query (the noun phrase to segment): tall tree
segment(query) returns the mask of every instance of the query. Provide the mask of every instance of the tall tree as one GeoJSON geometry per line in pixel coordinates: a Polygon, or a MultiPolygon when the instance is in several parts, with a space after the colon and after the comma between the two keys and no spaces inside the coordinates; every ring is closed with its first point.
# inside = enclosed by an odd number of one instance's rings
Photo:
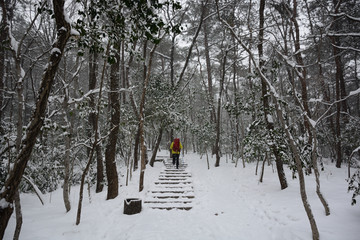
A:
{"type": "Polygon", "coordinates": [[[120,61],[120,45],[117,41],[114,45],[114,58],[110,70],[110,85],[109,89],[110,91],[109,95],[110,117],[111,115],[109,130],[110,133],[108,139],[105,152],[105,158],[106,172],[108,183],[107,199],[112,199],[117,197],[118,193],[118,177],[116,163],[116,146],[118,137],[120,118],[120,100],[119,85],[120,77],[119,79],[120,61]]]}
{"type": "MultiPolygon", "coordinates": [[[[261,75],[261,87],[263,107],[264,115],[267,129],[272,140],[274,141],[274,126],[273,117],[271,116],[270,109],[269,100],[268,87],[265,80],[261,75]]],[[[259,63],[259,67],[263,72],[264,62],[263,44],[264,40],[264,27],[265,19],[264,15],[265,5],[265,0],[261,0],[259,10],[259,36],[258,34],[259,41],[258,45],[259,63]]],[[[280,150],[277,144],[272,144],[271,147],[273,153],[275,157],[276,166],[280,183],[281,189],[287,188],[287,183],[286,178],[283,167],[283,161],[281,155],[280,150]]]]}
{"type": "Polygon", "coordinates": [[[8,204],[2,204],[0,207],[0,237],[2,238],[13,210],[12,203],[27,164],[37,137],[43,124],[48,99],[55,75],[62,57],[65,46],[71,34],[71,27],[64,14],[64,0],[52,0],[53,8],[53,12],[56,24],[57,33],[57,37],[53,44],[53,50],[51,53],[47,67],[44,72],[38,97],[36,104],[36,107],[28,128],[26,129],[26,133],[20,150],[13,168],[9,174],[5,184],[5,190],[0,193],[0,201],[8,204]]]}
{"type": "MultiPolygon", "coordinates": [[[[95,90],[97,81],[98,61],[99,61],[98,54],[96,50],[89,52],[89,91],[95,90]]],[[[103,162],[101,145],[99,144],[97,145],[96,146],[96,154],[97,172],[96,191],[97,193],[102,192],[104,185],[104,169],[103,162]]],[[[96,112],[95,114],[96,108],[95,97],[93,93],[89,97],[89,105],[91,109],[91,111],[89,114],[89,123],[91,127],[92,131],[88,131],[91,132],[98,135],[98,131],[96,131],[96,122],[95,124],[96,118],[96,112]]]]}
{"type": "Polygon", "coordinates": [[[220,165],[221,150],[220,147],[221,127],[221,121],[222,101],[222,97],[224,88],[224,84],[226,72],[226,64],[228,51],[227,48],[223,54],[223,57],[221,65],[222,69],[221,73],[218,100],[217,110],[216,125],[216,129],[215,127],[216,132],[215,149],[216,158],[215,167],[219,167],[220,165]]]}

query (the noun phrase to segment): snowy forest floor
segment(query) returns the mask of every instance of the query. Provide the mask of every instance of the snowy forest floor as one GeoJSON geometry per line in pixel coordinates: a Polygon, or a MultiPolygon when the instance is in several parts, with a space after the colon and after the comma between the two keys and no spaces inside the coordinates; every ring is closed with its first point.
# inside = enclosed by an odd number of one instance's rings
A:
{"type": "MultiPolygon", "coordinates": [[[[255,175],[255,164],[247,164],[246,168],[242,168],[241,163],[236,169],[233,163],[228,162],[223,158],[220,167],[214,168],[214,159],[210,159],[210,170],[207,169],[206,156],[201,159],[199,155],[193,154],[186,154],[182,159],[189,164],[187,171],[191,172],[195,195],[192,209],[188,211],[182,210],[163,210],[151,209],[144,204],[141,214],[129,215],[123,215],[123,199],[136,197],[145,199],[164,166],[161,162],[156,162],[154,167],[147,166],[145,174],[145,187],[142,193],[137,192],[138,187],[139,171],[135,172],[129,186],[124,186],[125,177],[120,177],[121,185],[117,199],[106,201],[106,188],[103,193],[95,194],[92,187],[91,192],[91,203],[87,193],[84,200],[80,226],[75,226],[79,189],[78,185],[73,187],[71,192],[72,210],[67,214],[62,200],[62,188],[45,196],[46,202],[44,207],[34,194],[21,194],[24,221],[20,240],[57,240],[62,239],[93,240],[138,240],[142,239],[153,240],[223,239],[230,240],[268,239],[285,240],[306,240],[312,238],[310,226],[300,198],[298,179],[292,179],[290,170],[286,167],[286,173],[289,186],[286,190],[280,190],[279,182],[274,167],[265,165],[264,183],[259,183],[259,176],[255,175]]],[[[325,169],[321,174],[321,185],[322,191],[330,206],[331,216],[325,216],[324,210],[315,192],[315,180],[313,175],[306,177],[306,184],[309,201],[319,229],[321,239],[330,240],[358,240],[360,236],[360,205],[351,206],[351,193],[347,193],[347,171],[345,167],[338,169],[332,164],[325,164],[325,169]]],[[[12,239],[13,232],[15,227],[15,218],[13,214],[5,234],[5,239],[12,239]]]]}

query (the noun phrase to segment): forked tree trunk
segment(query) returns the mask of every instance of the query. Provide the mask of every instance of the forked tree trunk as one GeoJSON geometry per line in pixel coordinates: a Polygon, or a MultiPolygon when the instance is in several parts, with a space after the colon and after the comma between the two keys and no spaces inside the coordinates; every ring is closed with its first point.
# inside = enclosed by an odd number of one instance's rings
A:
{"type": "Polygon", "coordinates": [[[4,190],[0,195],[0,200],[5,203],[0,206],[0,238],[3,238],[5,230],[13,210],[11,203],[12,203],[31,154],[34,144],[35,146],[36,139],[43,125],[49,95],[58,66],[63,54],[64,49],[71,32],[70,24],[65,20],[64,13],[64,0],[53,0],[53,7],[56,24],[57,34],[57,38],[52,47],[58,51],[52,51],[50,56],[49,63],[46,68],[43,75],[37,100],[35,109],[21,147],[15,163],[4,185],[4,190]]]}
{"type": "MultiPolygon", "coordinates": [[[[271,139],[274,143],[275,141],[273,134],[274,130],[274,125],[271,119],[272,119],[270,112],[269,97],[266,80],[262,76],[261,78],[262,94],[264,115],[267,129],[269,133],[271,139]]],[[[259,59],[259,67],[261,72],[264,64],[263,57],[263,51],[264,29],[264,24],[265,20],[264,16],[265,4],[265,0],[261,0],[260,2],[259,17],[260,15],[259,34],[259,42],[258,47],[259,59]]],[[[279,150],[275,143],[270,147],[275,157],[276,166],[279,179],[280,183],[281,189],[284,189],[288,187],[286,178],[283,167],[283,163],[281,155],[279,150]]]]}

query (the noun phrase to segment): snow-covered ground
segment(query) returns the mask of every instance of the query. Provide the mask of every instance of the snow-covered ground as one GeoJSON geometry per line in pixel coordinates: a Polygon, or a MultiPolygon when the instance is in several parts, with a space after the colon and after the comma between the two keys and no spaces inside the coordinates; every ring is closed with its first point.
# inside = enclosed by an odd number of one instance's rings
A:
{"type": "MultiPolygon", "coordinates": [[[[21,194],[24,221],[20,240],[57,240],[61,239],[92,240],[138,240],[142,239],[151,240],[187,240],[192,239],[217,240],[221,239],[230,240],[268,239],[285,240],[306,240],[312,238],[310,227],[300,197],[298,179],[292,179],[290,170],[286,169],[289,187],[284,190],[280,190],[277,174],[273,172],[273,167],[267,165],[263,183],[258,183],[259,176],[255,175],[255,164],[248,164],[245,169],[239,164],[238,168],[222,159],[221,166],[217,168],[212,167],[215,160],[211,159],[211,170],[207,169],[206,159],[194,154],[188,154],[183,158],[189,165],[188,169],[192,174],[195,196],[193,203],[194,207],[190,211],[178,210],[161,210],[149,209],[144,203],[142,213],[134,215],[123,215],[123,204],[124,198],[138,197],[144,200],[150,189],[154,187],[154,182],[158,177],[160,172],[164,167],[162,163],[156,162],[154,168],[147,166],[145,178],[146,184],[143,192],[138,194],[138,172],[135,172],[131,183],[128,187],[122,186],[118,197],[113,200],[106,201],[106,192],[95,194],[93,188],[91,194],[91,204],[87,192],[83,204],[81,223],[77,227],[75,223],[79,188],[74,186],[71,193],[72,209],[69,213],[65,213],[61,189],[45,196],[46,202],[44,207],[34,194],[21,194]]],[[[321,172],[321,183],[322,191],[331,208],[331,216],[325,216],[324,210],[315,192],[315,183],[314,176],[306,176],[307,191],[312,210],[315,216],[321,239],[328,240],[360,240],[360,205],[351,206],[351,193],[347,193],[346,168],[338,169],[331,165],[325,165],[325,171],[321,172]]],[[[5,239],[12,239],[15,224],[15,220],[13,215],[5,234],[5,239]]],[[[120,179],[124,186],[124,177],[120,179]]]]}

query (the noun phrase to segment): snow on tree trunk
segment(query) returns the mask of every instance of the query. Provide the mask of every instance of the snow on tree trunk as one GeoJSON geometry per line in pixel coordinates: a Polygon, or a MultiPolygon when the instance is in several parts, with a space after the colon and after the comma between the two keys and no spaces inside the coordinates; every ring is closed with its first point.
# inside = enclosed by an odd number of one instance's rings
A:
{"type": "MultiPolygon", "coordinates": [[[[265,118],[266,126],[270,136],[272,142],[275,142],[273,134],[274,130],[274,124],[271,116],[269,110],[270,106],[269,104],[268,87],[265,79],[261,76],[262,97],[263,101],[263,109],[265,118]]],[[[265,19],[264,18],[265,0],[261,0],[260,5],[259,13],[260,17],[259,21],[259,42],[258,46],[259,60],[259,66],[261,72],[264,64],[263,58],[264,24],[265,19]]],[[[287,188],[287,182],[283,167],[283,163],[282,158],[277,145],[272,143],[271,149],[275,157],[275,161],[278,175],[280,183],[281,189],[287,188]]]]}
{"type": "Polygon", "coordinates": [[[52,51],[50,56],[49,63],[44,71],[35,109],[25,136],[20,150],[13,168],[10,173],[5,183],[4,191],[0,195],[0,201],[9,204],[2,204],[0,207],[0,238],[3,238],[4,233],[13,210],[11,204],[13,201],[17,190],[31,154],[34,145],[41,128],[43,125],[45,113],[47,106],[48,99],[55,75],[65,47],[71,33],[71,26],[66,20],[64,14],[64,0],[53,0],[53,7],[56,24],[57,34],[57,38],[52,47],[59,51],[52,51]]]}
{"type": "Polygon", "coordinates": [[[111,65],[109,102],[111,119],[110,120],[110,132],[105,152],[105,158],[106,174],[108,182],[108,186],[107,199],[115,199],[118,195],[118,177],[116,163],[116,148],[118,136],[120,119],[120,103],[119,84],[118,75],[120,67],[119,43],[115,43],[115,48],[117,52],[115,54],[115,62],[111,65]]]}

